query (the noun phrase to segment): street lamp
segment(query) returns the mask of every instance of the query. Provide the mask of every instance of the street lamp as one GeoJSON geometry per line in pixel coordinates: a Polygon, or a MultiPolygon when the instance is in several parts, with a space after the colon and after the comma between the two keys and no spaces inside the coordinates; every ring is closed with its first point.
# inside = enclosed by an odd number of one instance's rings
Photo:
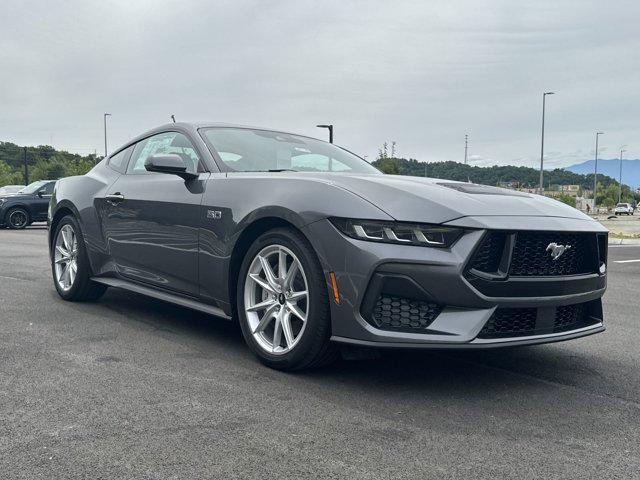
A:
{"type": "Polygon", "coordinates": [[[24,179],[25,185],[29,185],[29,174],[28,170],[27,153],[27,146],[23,147],[24,170],[24,179]]]}
{"type": "Polygon", "coordinates": [[[597,188],[597,175],[598,153],[598,145],[599,135],[605,134],[602,132],[596,132],[595,151],[595,157],[594,178],[593,201],[593,207],[594,215],[596,212],[596,208],[597,188]]]}
{"type": "Polygon", "coordinates": [[[317,125],[318,128],[325,128],[329,130],[329,142],[332,143],[333,143],[333,125],[331,124],[320,124],[322,125],[317,125]]]}
{"type": "Polygon", "coordinates": [[[553,95],[555,92],[544,92],[543,95],[542,123],[541,142],[541,146],[540,169],[540,187],[539,185],[540,192],[538,193],[543,194],[543,167],[544,145],[545,119],[545,115],[546,97],[548,95],[553,95]]]}
{"type": "Polygon", "coordinates": [[[622,202],[621,201],[622,181],[622,160],[623,152],[627,151],[623,148],[627,146],[628,145],[622,145],[620,148],[619,170],[619,188],[618,203],[622,202]]]}
{"type": "Polygon", "coordinates": [[[104,138],[105,158],[106,158],[108,153],[107,150],[107,123],[106,125],[107,116],[111,116],[111,114],[109,113],[104,113],[103,119],[104,121],[104,138]]]}
{"type": "Polygon", "coordinates": [[[465,139],[464,158],[464,162],[465,166],[467,164],[468,156],[468,134],[465,134],[465,139]]]}

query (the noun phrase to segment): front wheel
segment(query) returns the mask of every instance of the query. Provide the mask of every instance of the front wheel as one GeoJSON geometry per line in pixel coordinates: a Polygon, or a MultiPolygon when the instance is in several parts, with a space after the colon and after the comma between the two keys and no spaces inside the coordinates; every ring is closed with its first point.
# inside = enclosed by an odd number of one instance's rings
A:
{"type": "Polygon", "coordinates": [[[24,208],[19,207],[8,210],[5,221],[7,225],[10,229],[24,229],[30,223],[30,219],[29,214],[24,208]]]}
{"type": "Polygon", "coordinates": [[[85,244],[78,222],[73,216],[68,215],[58,223],[53,240],[51,260],[54,284],[58,293],[64,300],[73,301],[95,300],[102,296],[106,290],[106,286],[91,281],[91,271],[85,244]]]}
{"type": "Polygon", "coordinates": [[[237,312],[245,341],[262,362],[271,367],[282,370],[297,370],[316,367],[329,363],[337,357],[337,349],[330,341],[330,314],[327,287],[323,272],[316,255],[306,238],[294,230],[282,228],[269,231],[257,238],[247,253],[240,270],[237,288],[237,312]]]}

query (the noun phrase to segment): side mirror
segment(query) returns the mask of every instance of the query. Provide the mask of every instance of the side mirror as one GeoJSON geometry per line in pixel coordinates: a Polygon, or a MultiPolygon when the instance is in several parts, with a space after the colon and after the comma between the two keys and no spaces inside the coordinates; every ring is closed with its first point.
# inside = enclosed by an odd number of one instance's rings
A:
{"type": "Polygon", "coordinates": [[[38,198],[39,197],[41,198],[46,195],[46,191],[45,189],[41,189],[37,191],[38,198]]]}
{"type": "Polygon", "coordinates": [[[187,167],[182,157],[176,154],[156,154],[148,157],[145,162],[145,168],[147,171],[154,172],[172,174],[177,175],[187,180],[193,179],[198,177],[198,174],[189,172],[187,171],[187,167]]]}

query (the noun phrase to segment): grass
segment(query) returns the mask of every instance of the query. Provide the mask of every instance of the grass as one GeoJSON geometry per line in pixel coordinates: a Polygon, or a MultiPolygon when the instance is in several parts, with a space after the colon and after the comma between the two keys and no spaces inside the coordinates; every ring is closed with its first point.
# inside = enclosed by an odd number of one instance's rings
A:
{"type": "Polygon", "coordinates": [[[624,239],[640,239],[640,234],[627,234],[614,232],[610,232],[609,234],[609,238],[624,239]]]}

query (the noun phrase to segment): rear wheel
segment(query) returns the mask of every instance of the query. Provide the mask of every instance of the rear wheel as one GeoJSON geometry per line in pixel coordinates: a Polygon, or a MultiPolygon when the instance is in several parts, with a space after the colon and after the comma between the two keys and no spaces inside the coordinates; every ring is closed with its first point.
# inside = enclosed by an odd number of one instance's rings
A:
{"type": "Polygon", "coordinates": [[[237,289],[237,309],[240,323],[246,343],[262,362],[271,367],[283,370],[294,370],[317,367],[332,362],[337,356],[337,348],[329,342],[330,332],[330,316],[327,290],[323,272],[315,253],[305,238],[297,231],[282,228],[269,231],[259,237],[249,249],[241,266],[237,289]]]}
{"type": "Polygon", "coordinates": [[[10,229],[24,229],[30,223],[30,219],[29,214],[24,208],[20,207],[16,207],[8,211],[6,215],[5,222],[10,229]]]}
{"type": "Polygon", "coordinates": [[[51,256],[53,280],[57,291],[62,298],[69,301],[95,300],[103,295],[107,287],[90,280],[91,272],[83,237],[78,223],[73,216],[67,215],[57,225],[54,236],[51,256]]]}

